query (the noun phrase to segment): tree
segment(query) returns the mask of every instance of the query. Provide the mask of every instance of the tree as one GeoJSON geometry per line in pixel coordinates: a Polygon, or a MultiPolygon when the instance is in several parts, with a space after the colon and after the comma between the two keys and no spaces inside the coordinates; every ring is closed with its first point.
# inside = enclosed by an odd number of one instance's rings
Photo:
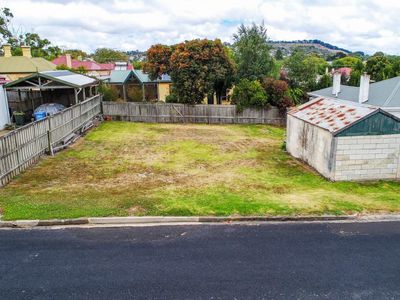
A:
{"type": "Polygon", "coordinates": [[[108,48],[97,48],[92,56],[95,61],[99,63],[105,63],[119,61],[126,61],[128,60],[128,56],[124,53],[120,51],[115,50],[108,48]]]}
{"type": "Polygon", "coordinates": [[[357,69],[353,70],[352,69],[349,80],[347,84],[350,86],[359,86],[360,84],[361,76],[362,72],[359,70],[355,70],[357,69]]]}
{"type": "Polygon", "coordinates": [[[154,45],[146,52],[148,53],[147,60],[144,65],[144,69],[153,80],[158,78],[162,75],[168,73],[171,77],[173,83],[175,95],[170,97],[178,102],[193,104],[201,103],[206,95],[211,94],[216,91],[217,86],[222,84],[227,85],[235,70],[233,61],[229,57],[227,52],[220,40],[211,41],[206,39],[202,40],[198,40],[187,41],[174,46],[154,45]]]}
{"type": "Polygon", "coordinates": [[[392,66],[386,56],[378,54],[380,55],[375,55],[371,57],[367,60],[365,69],[367,73],[371,75],[371,79],[377,81],[388,79],[392,73],[392,66]]]}
{"type": "Polygon", "coordinates": [[[88,54],[82,50],[78,49],[70,49],[63,52],[66,54],[70,54],[72,59],[76,59],[89,57],[88,56],[88,54]]]}
{"type": "Polygon", "coordinates": [[[142,61],[134,60],[136,61],[132,61],[133,70],[134,69],[139,70],[143,69],[143,63],[142,61]]]}
{"type": "Polygon", "coordinates": [[[346,56],[346,57],[334,60],[332,63],[332,67],[337,68],[347,67],[351,68],[355,68],[356,65],[362,64],[362,62],[359,58],[350,56],[346,56]]]}
{"type": "Polygon", "coordinates": [[[252,107],[257,108],[263,108],[268,106],[268,100],[267,95],[265,91],[258,80],[251,81],[247,79],[241,79],[235,87],[233,91],[232,98],[232,104],[237,104],[237,111],[243,111],[244,108],[252,107]]]}
{"type": "Polygon", "coordinates": [[[170,62],[172,54],[174,47],[169,46],[165,45],[157,44],[150,47],[147,51],[147,60],[143,65],[143,69],[149,76],[153,80],[160,78],[161,76],[170,72],[170,62]]]}
{"type": "Polygon", "coordinates": [[[80,66],[77,68],[70,68],[63,64],[56,66],[57,71],[58,70],[67,70],[78,73],[82,74],[86,74],[87,72],[87,71],[84,66],[80,66]]]}
{"type": "Polygon", "coordinates": [[[329,74],[325,74],[321,76],[317,84],[317,89],[323,89],[331,86],[332,84],[332,79],[330,75],[329,74]]]}
{"type": "Polygon", "coordinates": [[[9,30],[9,25],[13,16],[9,8],[7,8],[3,7],[5,8],[0,8],[0,42],[8,41],[8,39],[12,37],[12,34],[10,28],[9,30]]]}
{"type": "Polygon", "coordinates": [[[287,58],[284,65],[286,69],[287,73],[287,77],[289,81],[291,87],[296,88],[301,88],[305,91],[312,90],[316,85],[317,76],[322,70],[322,66],[320,59],[313,57],[313,55],[306,55],[304,51],[300,49],[296,49],[289,58],[287,58]]]}
{"type": "Polygon", "coordinates": [[[267,30],[263,24],[259,25],[254,24],[248,28],[243,24],[238,28],[238,32],[233,37],[234,41],[233,48],[234,58],[237,65],[237,79],[261,80],[266,76],[271,75],[274,70],[274,59],[271,57],[270,52],[271,48],[268,42],[267,30]]]}
{"type": "Polygon", "coordinates": [[[318,74],[321,75],[325,74],[328,64],[326,60],[316,54],[310,54],[306,56],[304,60],[304,64],[310,67],[313,66],[318,74]]]}
{"type": "Polygon", "coordinates": [[[275,59],[278,60],[283,60],[283,54],[281,50],[282,49],[278,49],[275,53],[275,59]]]}
{"type": "Polygon", "coordinates": [[[289,88],[288,84],[285,81],[272,78],[265,78],[262,82],[262,86],[266,93],[269,104],[278,107],[281,112],[286,112],[287,108],[294,105],[293,101],[288,94],[289,88]]]}
{"type": "Polygon", "coordinates": [[[392,67],[391,69],[392,71],[390,75],[390,77],[393,77],[400,76],[400,56],[396,56],[392,55],[394,56],[388,56],[388,59],[392,67]]]}
{"type": "Polygon", "coordinates": [[[13,36],[8,39],[8,43],[11,45],[11,49],[12,55],[17,56],[22,56],[22,50],[21,45],[30,46],[31,50],[32,57],[42,57],[51,60],[55,58],[60,55],[61,55],[62,51],[58,46],[53,46],[51,42],[48,39],[42,38],[36,33],[32,33],[28,32],[26,33],[22,33],[13,36]]]}

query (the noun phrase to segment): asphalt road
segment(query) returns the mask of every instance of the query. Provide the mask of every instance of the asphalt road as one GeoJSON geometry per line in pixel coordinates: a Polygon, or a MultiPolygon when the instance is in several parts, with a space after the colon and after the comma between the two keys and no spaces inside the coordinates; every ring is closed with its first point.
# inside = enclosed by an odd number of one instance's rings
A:
{"type": "Polygon", "coordinates": [[[298,224],[169,226],[134,228],[113,228],[42,230],[0,230],[0,299],[400,299],[400,222],[349,224],[298,224]]]}

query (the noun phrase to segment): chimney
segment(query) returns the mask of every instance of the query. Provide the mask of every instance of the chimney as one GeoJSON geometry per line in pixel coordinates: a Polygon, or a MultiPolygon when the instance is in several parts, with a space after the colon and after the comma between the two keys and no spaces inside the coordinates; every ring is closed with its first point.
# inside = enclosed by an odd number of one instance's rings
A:
{"type": "Polygon", "coordinates": [[[339,72],[335,72],[333,75],[333,81],[332,94],[336,96],[337,97],[340,92],[341,86],[341,73],[339,72]]]}
{"type": "Polygon", "coordinates": [[[9,44],[5,44],[4,46],[3,44],[4,57],[10,57],[12,56],[11,51],[11,45],[9,44]]]}
{"type": "Polygon", "coordinates": [[[64,56],[66,56],[66,65],[68,68],[72,68],[72,63],[71,54],[68,53],[64,56]]]}
{"type": "Polygon", "coordinates": [[[32,57],[31,54],[31,50],[30,46],[21,46],[22,52],[22,56],[25,57],[31,58],[32,57]]]}
{"type": "Polygon", "coordinates": [[[369,95],[369,91],[370,75],[369,75],[366,73],[362,74],[360,79],[359,98],[359,103],[363,103],[367,101],[368,101],[369,95]]]}

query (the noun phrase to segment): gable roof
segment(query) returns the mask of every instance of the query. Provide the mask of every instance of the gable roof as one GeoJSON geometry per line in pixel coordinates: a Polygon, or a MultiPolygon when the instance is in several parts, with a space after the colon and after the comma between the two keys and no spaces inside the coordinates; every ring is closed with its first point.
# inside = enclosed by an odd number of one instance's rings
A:
{"type": "Polygon", "coordinates": [[[126,82],[131,76],[133,76],[138,79],[138,80],[141,84],[146,83],[172,82],[170,77],[167,74],[163,75],[161,79],[153,80],[151,80],[147,74],[140,70],[112,70],[111,73],[110,79],[110,83],[118,83],[122,84],[126,82]]]}
{"type": "Polygon", "coordinates": [[[17,56],[13,56],[11,57],[0,57],[0,73],[8,74],[9,73],[32,73],[44,71],[54,70],[56,69],[56,65],[49,61],[43,58],[39,57],[35,57],[29,58],[31,57],[17,56]]]}
{"type": "MultiPolygon", "coordinates": [[[[400,76],[393,78],[373,83],[370,84],[369,95],[369,99],[365,104],[373,105],[381,107],[400,107],[400,76]]],[[[359,95],[359,87],[356,87],[341,85],[341,90],[337,98],[344,100],[358,103],[359,95]]],[[[308,93],[310,96],[321,97],[335,97],[332,93],[332,87],[319,90],[308,93]]]]}
{"type": "MultiPolygon", "coordinates": [[[[84,75],[65,70],[60,70],[58,71],[51,71],[39,72],[6,84],[5,87],[6,88],[18,87],[18,85],[26,81],[29,81],[35,78],[39,78],[40,77],[54,81],[73,88],[80,88],[96,84],[97,80],[91,77],[84,75]]],[[[43,89],[49,88],[50,89],[55,86],[49,85],[40,87],[43,89]]]]}
{"type": "Polygon", "coordinates": [[[377,107],[366,105],[359,105],[355,103],[329,98],[320,97],[313,100],[291,110],[288,114],[311,124],[329,131],[334,134],[339,132],[344,129],[351,126],[360,120],[381,110],[377,107]]]}
{"type": "Polygon", "coordinates": [[[132,71],[130,70],[112,70],[111,73],[109,82],[112,83],[117,83],[122,84],[126,82],[130,77],[132,75],[132,71]]]}

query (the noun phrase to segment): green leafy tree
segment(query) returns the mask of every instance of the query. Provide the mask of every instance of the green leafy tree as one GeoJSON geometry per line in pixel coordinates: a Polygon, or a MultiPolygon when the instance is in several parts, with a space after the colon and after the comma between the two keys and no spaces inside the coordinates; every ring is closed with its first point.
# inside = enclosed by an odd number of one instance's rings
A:
{"type": "Polygon", "coordinates": [[[311,65],[319,75],[325,74],[328,65],[327,61],[323,58],[315,54],[310,54],[306,56],[303,62],[303,63],[311,68],[311,65]]]}
{"type": "Polygon", "coordinates": [[[290,98],[295,103],[293,104],[298,105],[307,102],[309,99],[308,95],[300,88],[296,88],[290,87],[288,91],[288,94],[290,98]]]}
{"type": "Polygon", "coordinates": [[[97,48],[92,56],[95,61],[99,63],[105,63],[119,61],[127,61],[128,57],[126,53],[108,48],[97,48]]]}
{"type": "Polygon", "coordinates": [[[144,66],[144,70],[148,73],[151,79],[156,79],[167,73],[171,76],[174,88],[174,97],[174,101],[182,103],[195,104],[201,103],[206,95],[211,94],[217,89],[216,85],[220,84],[227,85],[235,70],[234,65],[220,40],[211,41],[206,39],[202,40],[198,40],[187,41],[171,47],[162,45],[153,45],[147,52],[147,60],[144,66]]]}
{"type": "Polygon", "coordinates": [[[390,77],[393,77],[400,76],[400,56],[388,56],[388,59],[392,67],[391,66],[392,73],[391,71],[390,77]]]}
{"type": "Polygon", "coordinates": [[[325,74],[320,77],[318,82],[317,85],[317,89],[322,89],[330,87],[332,84],[332,79],[330,75],[329,74],[325,74]]]}
{"type": "Polygon", "coordinates": [[[88,55],[85,51],[78,49],[69,49],[63,52],[66,54],[70,54],[72,59],[87,58],[88,56],[88,55]]]}
{"type": "Polygon", "coordinates": [[[68,70],[76,73],[85,74],[88,72],[85,68],[84,66],[80,66],[77,68],[70,68],[63,64],[56,66],[57,71],[58,70],[68,70]]]}
{"type": "Polygon", "coordinates": [[[3,7],[5,8],[0,8],[0,42],[8,41],[8,39],[12,37],[12,34],[10,28],[9,30],[9,26],[13,17],[14,17],[9,8],[7,8],[3,7]]]}
{"type": "Polygon", "coordinates": [[[367,73],[371,75],[371,79],[377,81],[385,80],[386,79],[390,78],[390,77],[392,73],[392,66],[390,62],[387,57],[378,53],[380,55],[375,55],[371,57],[367,60],[365,69],[367,73]]]}
{"type": "Polygon", "coordinates": [[[362,72],[359,70],[353,69],[350,75],[350,76],[349,80],[347,84],[350,86],[359,86],[360,84],[361,76],[362,72]]]}
{"type": "Polygon", "coordinates": [[[275,59],[278,60],[283,60],[283,54],[281,50],[282,49],[278,49],[275,53],[275,59]]]}
{"type": "Polygon", "coordinates": [[[256,80],[252,81],[245,79],[241,79],[238,83],[234,88],[232,96],[232,104],[237,105],[237,110],[242,111],[246,108],[263,108],[268,106],[268,100],[267,95],[265,91],[260,82],[256,80]]]}
{"type": "Polygon", "coordinates": [[[238,28],[238,32],[233,37],[234,41],[233,48],[234,58],[237,65],[237,79],[261,80],[266,76],[271,76],[274,71],[274,59],[271,57],[270,52],[271,48],[268,42],[267,30],[264,24],[258,25],[254,24],[248,28],[243,24],[238,28]]]}
{"type": "Polygon", "coordinates": [[[12,32],[11,27],[11,23],[14,16],[13,15],[9,8],[0,8],[0,42],[11,44],[11,49],[12,55],[20,56],[22,53],[21,45],[26,45],[31,47],[31,53],[33,57],[43,57],[47,59],[51,60],[61,54],[61,49],[58,47],[53,45],[48,39],[42,38],[36,33],[18,33],[12,32]]]}
{"type": "Polygon", "coordinates": [[[325,65],[319,58],[312,55],[306,55],[304,51],[300,49],[296,49],[291,56],[286,59],[284,66],[287,72],[287,77],[289,81],[291,87],[297,88],[301,88],[305,91],[310,91],[316,87],[317,77],[322,71],[325,65]]]}
{"type": "Polygon", "coordinates": [[[332,67],[336,68],[340,68],[345,67],[354,68],[361,63],[362,65],[362,61],[359,58],[350,56],[346,56],[346,57],[334,60],[332,63],[332,67]]]}
{"type": "Polygon", "coordinates": [[[134,69],[139,70],[143,69],[143,63],[144,62],[140,61],[135,60],[137,61],[132,61],[132,65],[134,69]]]}

